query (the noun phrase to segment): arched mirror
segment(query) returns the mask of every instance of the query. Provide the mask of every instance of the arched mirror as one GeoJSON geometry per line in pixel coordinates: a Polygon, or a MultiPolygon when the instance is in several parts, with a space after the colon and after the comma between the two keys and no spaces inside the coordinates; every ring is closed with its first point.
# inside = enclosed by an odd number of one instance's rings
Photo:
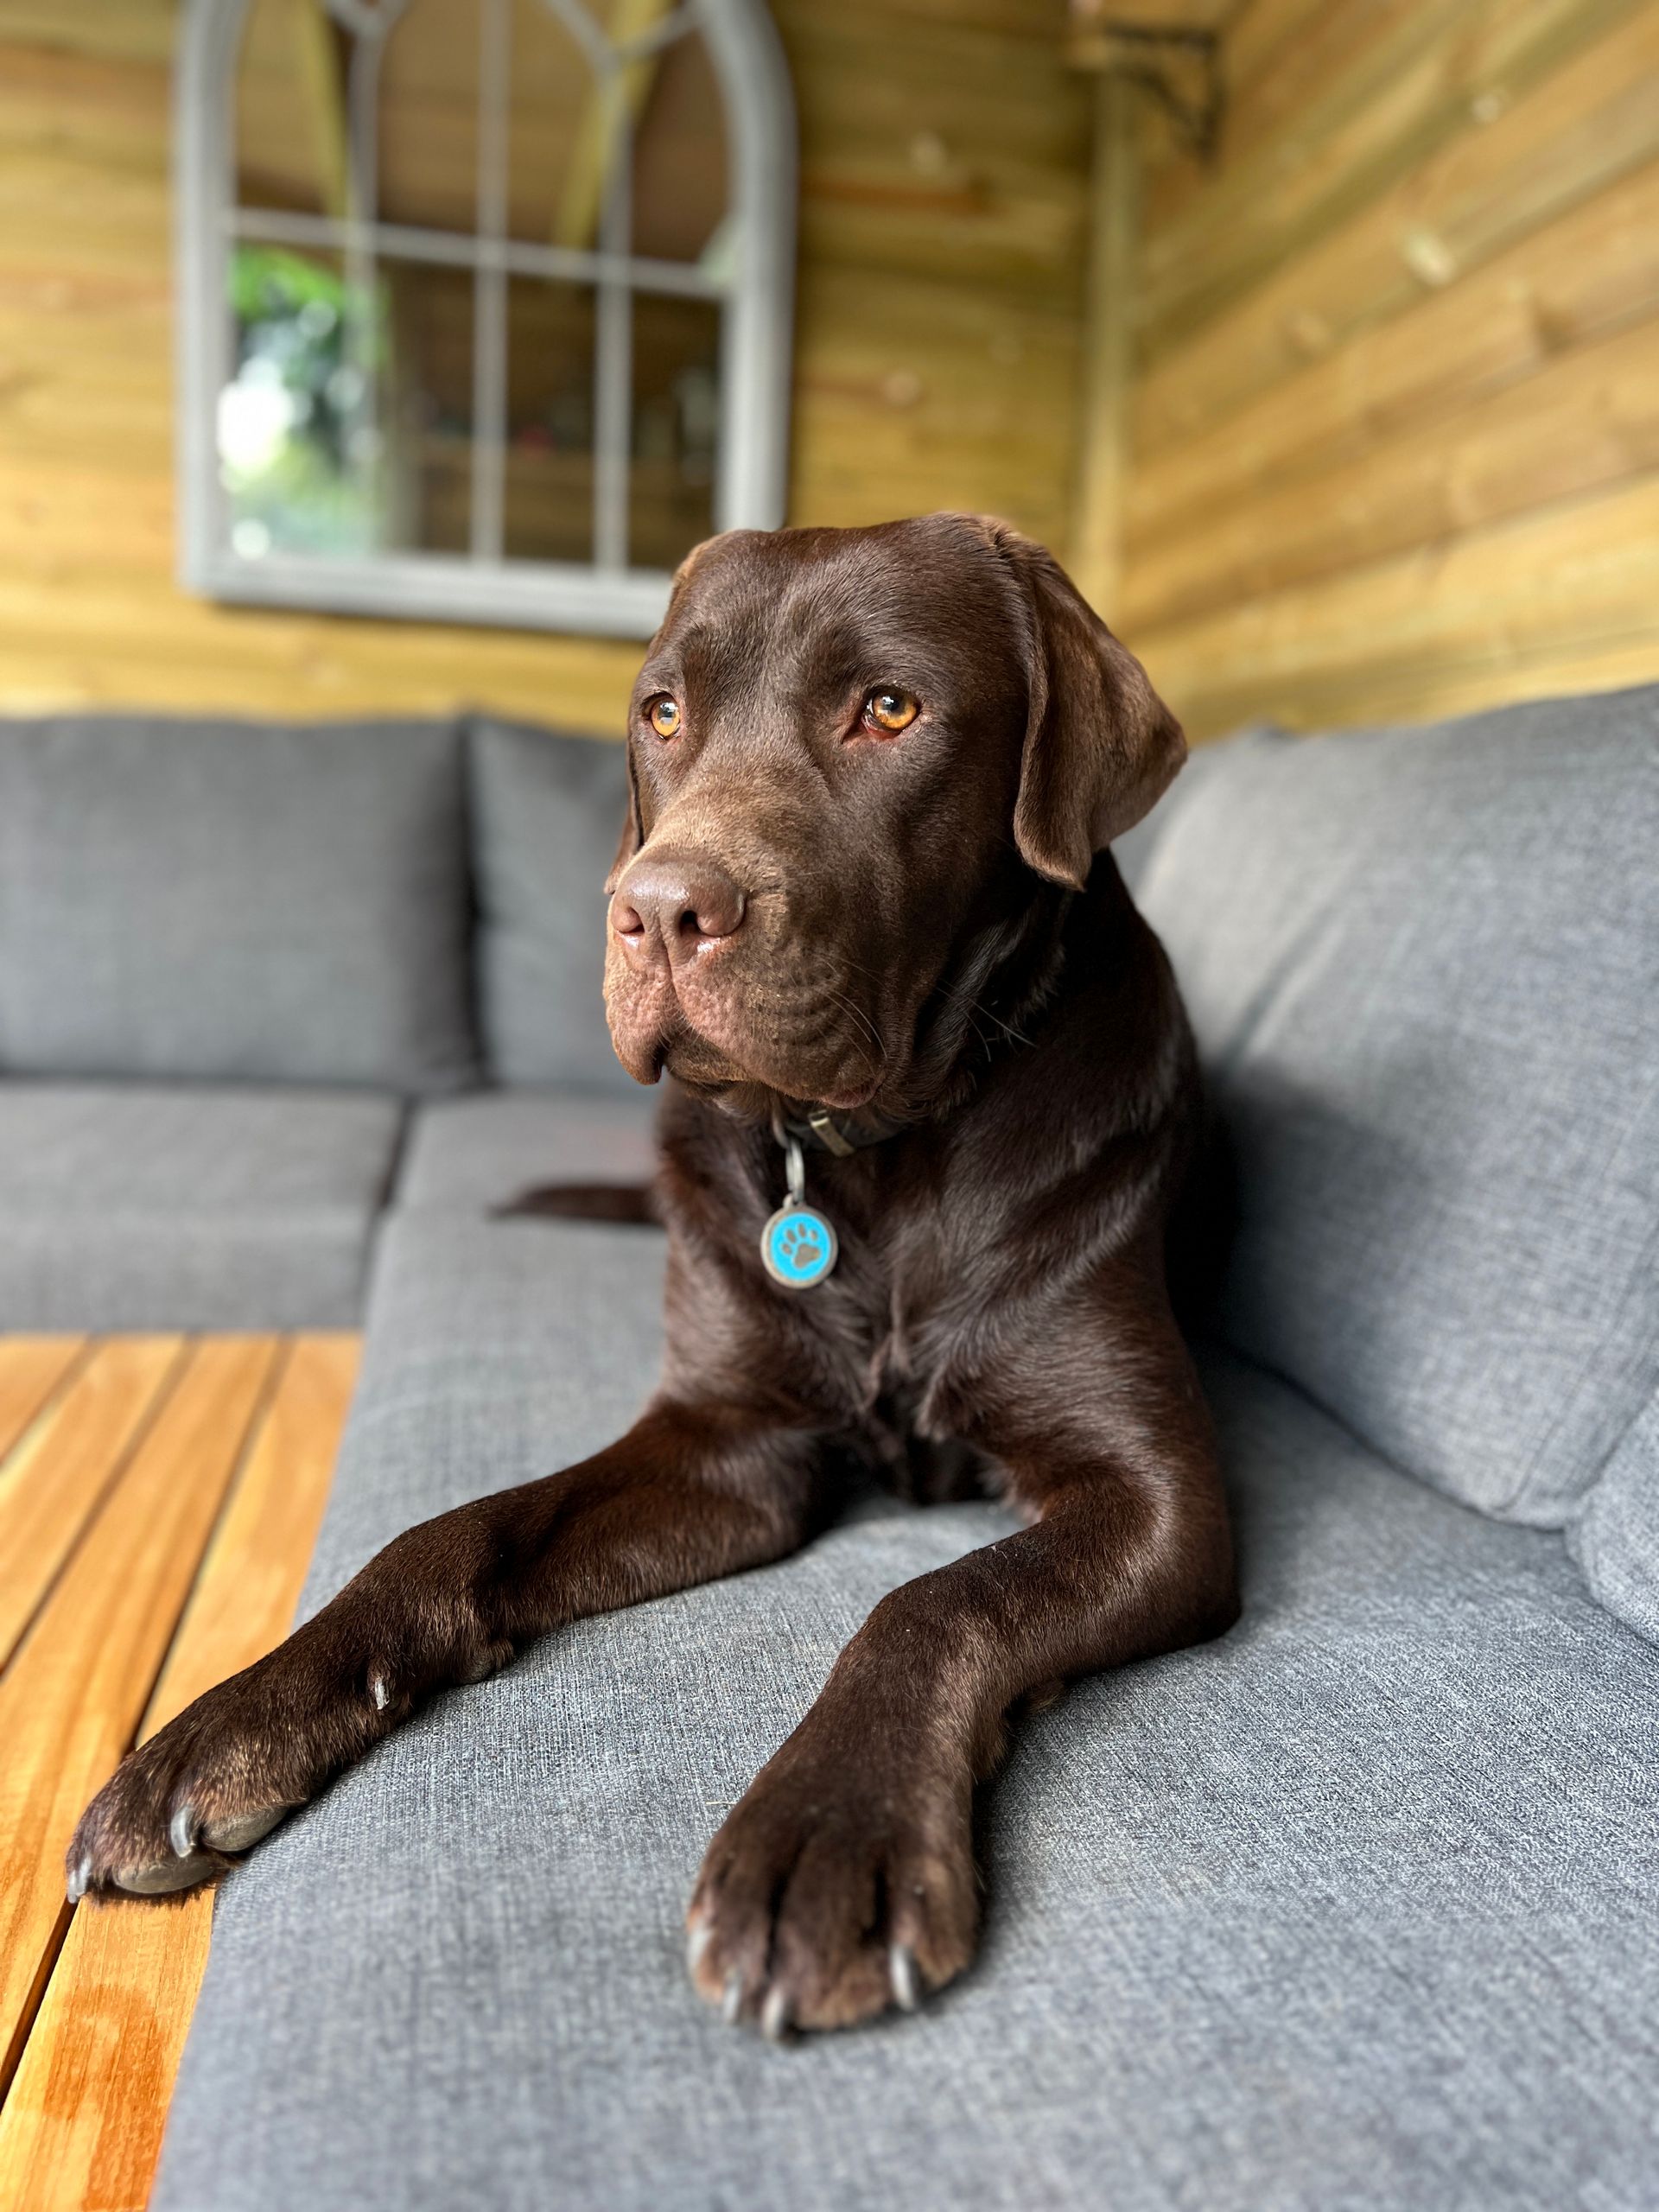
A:
{"type": "Polygon", "coordinates": [[[712,530],[779,523],[785,498],[794,200],[793,112],[775,32],[757,0],[194,0],[185,18],[179,78],[180,459],[185,583],[212,596],[344,611],[648,635],[679,557],[712,530]]]}

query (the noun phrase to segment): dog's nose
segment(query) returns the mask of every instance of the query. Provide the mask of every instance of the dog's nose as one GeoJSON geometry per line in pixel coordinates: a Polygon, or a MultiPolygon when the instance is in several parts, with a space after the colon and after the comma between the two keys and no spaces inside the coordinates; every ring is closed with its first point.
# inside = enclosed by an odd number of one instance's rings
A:
{"type": "Polygon", "coordinates": [[[610,910],[611,925],[630,951],[649,952],[658,944],[666,948],[671,958],[682,957],[709,941],[731,937],[741,925],[746,908],[745,893],[722,869],[709,861],[679,861],[665,858],[642,860],[626,873],[613,898],[610,910]]]}

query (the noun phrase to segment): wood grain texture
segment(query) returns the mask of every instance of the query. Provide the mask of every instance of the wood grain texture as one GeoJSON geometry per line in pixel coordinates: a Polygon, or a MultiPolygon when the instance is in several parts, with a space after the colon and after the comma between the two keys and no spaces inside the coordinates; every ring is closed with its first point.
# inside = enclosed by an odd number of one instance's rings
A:
{"type": "MultiPolygon", "coordinates": [[[[0,1669],[10,1659],[26,1628],[155,1412],[183,1359],[182,1340],[174,1336],[118,1339],[99,1348],[63,1395],[0,1465],[0,1669]]],[[[10,1370],[13,1355],[0,1338],[0,1365],[10,1370]]],[[[26,1370],[35,1363],[26,1352],[20,1364],[26,1370]]]]}
{"type": "Polygon", "coordinates": [[[1225,24],[1229,94],[1224,125],[1223,158],[1234,162],[1276,135],[1293,117],[1307,111],[1369,53],[1376,51],[1421,3],[1421,0],[1347,0],[1335,7],[1326,0],[1244,0],[1225,24]]]}
{"type": "Polygon", "coordinates": [[[1212,513],[1165,545],[1140,551],[1122,606],[1126,624],[1150,627],[1376,562],[1414,547],[1451,543],[1465,533],[1659,467],[1659,319],[1545,363],[1536,374],[1450,415],[1374,441],[1367,451],[1333,470],[1297,476],[1219,515],[1212,513]]]}
{"type": "MultiPolygon", "coordinates": [[[[79,1813],[133,1738],[277,1355],[276,1339],[245,1338],[207,1341],[191,1349],[185,1365],[87,1529],[0,1681],[0,2087],[9,2082],[69,1917],[64,1897],[63,1854],[79,1813]]],[[[42,1479],[52,1479],[50,1460],[38,1463],[42,1479]]]]}
{"type": "Polygon", "coordinates": [[[1216,176],[1178,207],[1154,193],[1144,250],[1151,286],[1165,285],[1165,350],[1143,356],[1134,404],[1119,620],[1176,709],[1200,738],[1262,715],[1305,728],[1455,714],[1489,703],[1659,678],[1659,0],[1563,10],[1550,1],[1367,0],[1313,17],[1300,0],[1250,0],[1228,31],[1247,116],[1234,117],[1216,176]],[[1285,71],[1296,41],[1318,48],[1285,71]]]}
{"type": "Polygon", "coordinates": [[[1422,720],[1490,701],[1649,680],[1659,674],[1659,474],[1649,474],[1614,490],[1312,584],[1241,602],[1222,613],[1132,635],[1155,681],[1201,737],[1264,714],[1305,729],[1380,719],[1422,720]]]}
{"type": "Polygon", "coordinates": [[[1130,465],[1129,417],[1134,381],[1132,301],[1141,219],[1143,88],[1120,72],[1102,78],[1096,94],[1090,232],[1081,382],[1082,434],[1070,547],[1072,578],[1096,611],[1116,610],[1122,595],[1126,507],[1130,465]]]}
{"type": "Polygon", "coordinates": [[[1331,354],[1553,222],[1659,156],[1659,102],[1652,95],[1659,62],[1659,8],[1645,0],[1637,12],[1520,99],[1466,118],[1463,130],[1313,246],[1287,256],[1243,298],[1143,375],[1136,407],[1136,450],[1147,455],[1220,423],[1310,360],[1331,354]]]}
{"type": "Polygon", "coordinates": [[[57,50],[121,61],[137,61],[164,66],[170,60],[177,0],[79,0],[71,8],[60,0],[0,0],[0,40],[48,51],[57,50]]]}
{"type": "MultiPolygon", "coordinates": [[[[0,2202],[19,2212],[139,2212],[148,2198],[176,2069],[207,1955],[213,1916],[212,1893],[198,1892],[175,1902],[136,1901],[77,1907],[0,2120],[0,2202]]],[[[359,1357],[355,1338],[309,1335],[294,1341],[208,1551],[139,1733],[147,1737],[216,1681],[252,1662],[285,1633],[306,1572],[328,1489],[359,1357]]]]}
{"type": "Polygon", "coordinates": [[[1659,314],[1659,162],[1653,162],[1481,267],[1426,296],[1409,311],[1300,370],[1214,428],[1138,461],[1128,487],[1128,528],[1139,552],[1294,482],[1361,458],[1380,442],[1421,429],[1546,369],[1565,353],[1659,314]]]}
{"type": "Polygon", "coordinates": [[[1324,93],[1292,116],[1275,137],[1219,173],[1191,207],[1148,238],[1135,304],[1148,357],[1169,349],[1284,260],[1322,238],[1357,208],[1367,206],[1465,133],[1471,117],[1516,101],[1638,6],[1641,0],[1454,0],[1407,10],[1386,39],[1324,93]]]}
{"type": "MultiPolygon", "coordinates": [[[[86,1338],[71,1336],[38,1336],[8,1338],[0,1347],[0,1468],[30,1423],[41,1414],[86,1351],[86,1338]]],[[[0,1523],[0,1552],[4,1550],[3,1523],[0,1523]]]]}
{"type": "Polygon", "coordinates": [[[1130,22],[1141,28],[1155,29],[1213,29],[1233,13],[1236,0],[1071,0],[1071,13],[1073,33],[1086,32],[1117,20],[1130,22]]]}

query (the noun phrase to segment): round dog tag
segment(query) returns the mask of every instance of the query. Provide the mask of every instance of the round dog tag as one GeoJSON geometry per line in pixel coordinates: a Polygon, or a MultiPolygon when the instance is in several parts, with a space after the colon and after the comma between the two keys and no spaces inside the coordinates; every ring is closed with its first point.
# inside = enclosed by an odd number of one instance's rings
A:
{"type": "Polygon", "coordinates": [[[836,1234],[830,1223],[815,1209],[791,1197],[766,1222],[760,1240],[761,1257],[768,1273],[780,1286],[793,1290],[806,1290],[822,1282],[835,1268],[838,1249],[836,1234]]]}

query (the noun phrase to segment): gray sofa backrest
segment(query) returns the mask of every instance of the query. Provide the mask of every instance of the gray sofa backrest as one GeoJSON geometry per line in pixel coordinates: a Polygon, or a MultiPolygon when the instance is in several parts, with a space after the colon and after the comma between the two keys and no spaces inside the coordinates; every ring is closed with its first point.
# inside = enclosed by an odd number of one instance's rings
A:
{"type": "Polygon", "coordinates": [[[1300,741],[1277,723],[1264,722],[1244,726],[1222,742],[1203,744],[1192,749],[1176,779],[1146,817],[1112,842],[1111,852],[1124,881],[1137,899],[1156,849],[1177,817],[1213,776],[1232,774],[1241,752],[1284,747],[1300,741]]]}
{"type": "Polygon", "coordinates": [[[467,830],[461,731],[456,725],[394,721],[306,726],[91,715],[0,724],[0,1066],[6,1073],[315,1081],[423,1092],[452,1089],[472,1077],[467,830]]]}
{"type": "Polygon", "coordinates": [[[1638,1455],[1659,1540],[1658,1427],[1649,1410],[1659,1382],[1659,686],[1622,694],[1516,707],[1428,728],[1368,732],[1230,750],[1213,763],[1154,845],[1138,897],[1172,953],[1238,1157],[1241,1221],[1224,1305],[1226,1327],[1241,1346],[1298,1382],[1396,1463],[1489,1513],[1556,1527],[1579,1516],[1600,1475],[1638,1455]]]}
{"type": "Polygon", "coordinates": [[[480,715],[470,724],[471,790],[480,921],[476,950],[480,1024],[488,1068],[496,1080],[511,1084],[553,1084],[599,1093],[638,1096],[638,1089],[615,1058],[604,1017],[601,985],[606,934],[604,882],[615,855],[627,804],[626,753],[622,744],[508,724],[480,715]]]}

